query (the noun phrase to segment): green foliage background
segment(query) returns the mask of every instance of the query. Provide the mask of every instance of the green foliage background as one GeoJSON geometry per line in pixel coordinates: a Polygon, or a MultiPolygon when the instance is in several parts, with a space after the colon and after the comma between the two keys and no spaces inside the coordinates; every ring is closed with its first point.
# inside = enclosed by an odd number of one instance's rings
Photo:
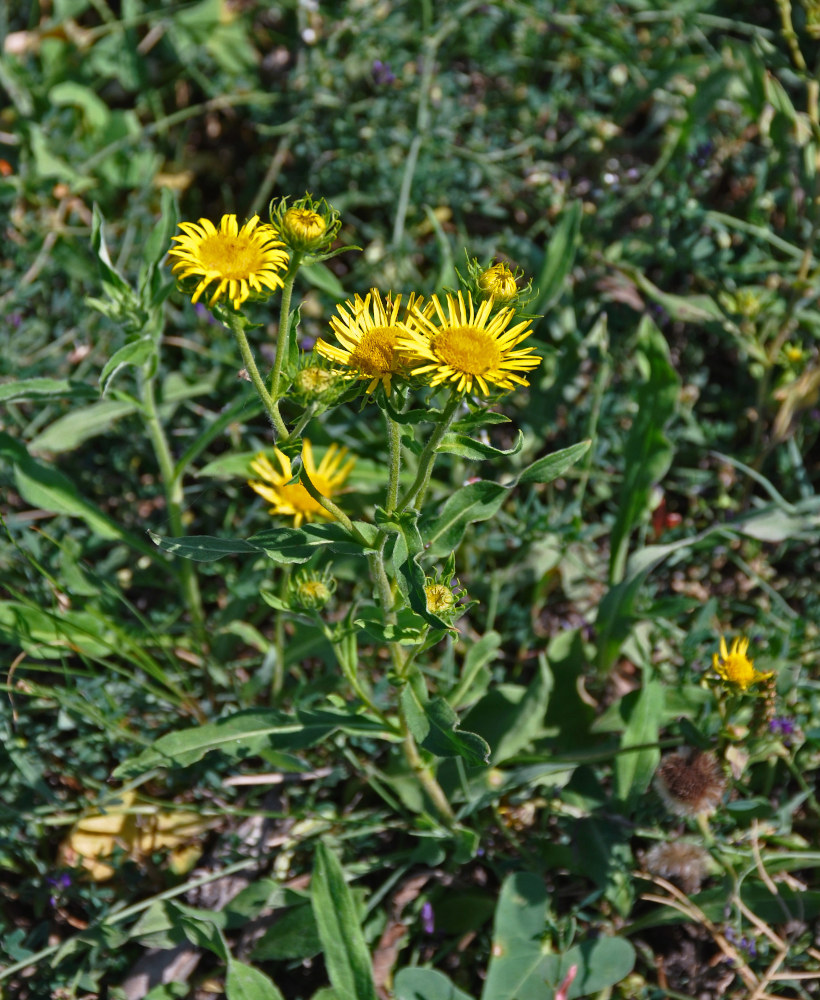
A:
{"type": "MultiPolygon", "coordinates": [[[[812,4],[670,3],[431,2],[261,3],[55,0],[0,8],[0,214],[3,220],[0,320],[0,637],[4,658],[0,854],[4,900],[0,981],[10,997],[116,995],[146,947],[193,943],[204,955],[194,979],[151,996],[196,996],[208,977],[230,996],[288,997],[369,996],[377,984],[401,997],[551,998],[574,962],[582,967],[569,997],[612,989],[622,997],[746,995],[740,963],[760,981],[783,944],[783,968],[807,975],[767,986],[791,998],[812,996],[818,904],[814,774],[820,737],[817,671],[820,561],[817,168],[820,132],[812,104],[818,52],[812,4]],[[132,395],[133,370],[105,367],[144,330],[163,342],[157,404],[177,459],[208,437],[184,484],[188,533],[246,540],[271,525],[231,461],[269,445],[268,430],[227,332],[171,289],[158,219],[265,215],[270,198],[309,191],[341,210],[341,242],[362,247],[300,275],[302,345],[324,334],[335,303],[371,287],[429,293],[454,286],[464,256],[507,258],[532,277],[541,369],[502,408],[514,423],[492,427],[486,443],[520,451],[495,462],[506,483],[544,456],[591,438],[586,456],[551,482],[523,480],[458,542],[457,576],[476,604],[438,651],[429,683],[449,693],[463,728],[490,743],[490,769],[457,755],[440,761],[439,780],[460,813],[456,833],[438,826],[421,792],[364,723],[343,722],[347,692],[325,638],[297,619],[287,621],[284,698],[269,706],[278,626],[269,604],[274,567],[264,555],[238,551],[197,566],[208,615],[210,655],[203,659],[179,596],[180,563],[150,540],[171,534],[158,468],[132,395]],[[115,879],[100,884],[67,872],[58,849],[75,821],[132,781],[156,808],[187,808],[203,820],[201,870],[175,872],[164,854],[118,859],[115,879]],[[682,744],[719,748],[732,769],[733,789],[708,832],[669,816],[650,786],[661,753],[682,744]],[[640,897],[659,888],[636,875],[651,844],[681,837],[710,849],[711,873],[688,915],[640,897]],[[751,695],[729,708],[703,680],[720,633],[750,636],[757,669],[777,671],[771,704],[751,695]],[[229,754],[190,748],[230,718],[244,735],[259,711],[268,730],[229,754]],[[191,885],[235,863],[249,884],[221,911],[191,885]],[[260,816],[279,853],[272,866],[248,847],[247,818],[260,816]],[[271,788],[231,784],[243,772],[312,773],[271,788]],[[723,925],[753,941],[729,968],[716,941],[723,925]],[[94,249],[94,206],[111,256],[106,270],[94,249]],[[805,66],[797,61],[782,13],[788,11],[805,66]],[[794,725],[788,738],[766,726],[773,715],[794,725]],[[342,929],[329,925],[330,899],[346,917],[342,929]],[[241,929],[259,918],[263,936],[253,941],[241,929]],[[158,745],[176,764],[160,771],[158,745]]],[[[316,441],[343,441],[359,458],[346,510],[365,518],[376,501],[387,451],[379,429],[352,403],[327,414],[316,441]]],[[[439,504],[492,465],[452,452],[437,468],[433,489],[439,504]]],[[[361,573],[354,557],[336,562],[340,607],[361,573]]],[[[262,359],[275,324],[256,306],[262,359]]]]}

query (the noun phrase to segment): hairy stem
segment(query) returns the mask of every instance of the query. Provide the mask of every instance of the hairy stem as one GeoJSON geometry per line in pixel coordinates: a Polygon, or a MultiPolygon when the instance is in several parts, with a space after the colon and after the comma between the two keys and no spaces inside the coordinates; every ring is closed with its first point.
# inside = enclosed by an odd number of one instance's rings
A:
{"type": "MultiPolygon", "coordinates": [[[[156,402],[154,376],[143,369],[140,378],[140,394],[145,425],[155,455],[163,485],[171,533],[178,538],[185,534],[182,517],[184,496],[182,486],[181,470],[177,472],[160,419],[156,402]]],[[[191,616],[199,642],[204,648],[206,641],[202,600],[194,564],[186,559],[182,559],[179,565],[180,582],[184,601],[191,616]]]]}
{"type": "Polygon", "coordinates": [[[461,400],[461,396],[453,391],[440,416],[439,422],[424,448],[420,457],[416,476],[414,481],[398,504],[398,510],[403,511],[413,504],[422,501],[430,482],[436,451],[453,420],[457,408],[461,400]]]}

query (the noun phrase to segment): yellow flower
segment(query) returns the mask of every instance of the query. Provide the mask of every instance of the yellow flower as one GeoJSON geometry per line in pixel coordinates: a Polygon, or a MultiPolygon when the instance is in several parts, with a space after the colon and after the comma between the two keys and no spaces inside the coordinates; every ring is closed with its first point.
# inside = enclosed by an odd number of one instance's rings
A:
{"type": "MultiPolygon", "coordinates": [[[[264,453],[260,453],[251,463],[251,469],[260,479],[248,481],[252,489],[272,504],[270,513],[294,517],[294,527],[299,527],[303,521],[312,521],[319,517],[331,519],[331,515],[311,496],[301,482],[292,483],[293,475],[290,459],[278,449],[273,449],[281,471],[277,470],[264,453]]],[[[302,456],[304,467],[311,481],[322,496],[331,498],[339,492],[356,461],[352,458],[342,465],[347,452],[346,448],[331,444],[317,468],[314,460],[311,443],[304,438],[302,456]]]]}
{"type": "Polygon", "coordinates": [[[720,643],[720,655],[713,653],[713,668],[720,678],[726,682],[746,691],[751,685],[773,677],[773,672],[762,673],[755,670],[753,666],[753,661],[746,656],[749,645],[749,639],[734,639],[731,648],[727,649],[725,638],[721,636],[720,643]]]}
{"type": "Polygon", "coordinates": [[[254,216],[239,230],[235,215],[223,215],[218,230],[208,219],[200,218],[199,223],[183,222],[178,226],[183,233],[172,238],[178,244],[168,252],[173,263],[172,270],[179,279],[200,278],[192,296],[192,302],[196,303],[207,287],[213,283],[217,283],[207,304],[212,307],[224,294],[237,311],[253,291],[262,293],[265,288],[275,291],[284,284],[278,272],[288,266],[288,256],[272,225],[259,224],[259,216],[254,216]]]}
{"type": "Polygon", "coordinates": [[[475,310],[470,292],[466,298],[459,290],[457,299],[447,294],[448,317],[436,295],[432,296],[431,304],[438,320],[436,324],[430,312],[413,311],[418,325],[399,341],[399,346],[416,355],[413,375],[427,375],[431,386],[453,381],[457,391],[471,393],[475,390],[487,395],[491,392],[490,384],[506,390],[514,388],[514,384],[527,385],[527,380],[517,373],[538,367],[540,360],[530,347],[516,350],[516,346],[533,332],[527,320],[508,328],[515,311],[509,307],[491,316],[493,300],[487,299],[475,310]]]}
{"type": "Polygon", "coordinates": [[[436,615],[446,614],[452,610],[456,603],[457,599],[450,587],[440,582],[431,582],[424,587],[426,598],[427,610],[436,615]]]}
{"type": "Polygon", "coordinates": [[[324,198],[315,201],[311,195],[307,194],[289,207],[287,196],[271,203],[269,209],[271,223],[289,248],[299,254],[321,254],[329,251],[341,227],[341,219],[337,210],[330,206],[324,198]]]}
{"type": "Polygon", "coordinates": [[[321,356],[348,369],[339,373],[351,378],[370,379],[366,392],[371,393],[381,381],[386,391],[390,392],[392,377],[406,373],[408,360],[398,344],[401,339],[411,334],[415,327],[414,312],[423,315],[418,309],[419,300],[411,295],[403,319],[399,319],[402,296],[388,297],[384,303],[378,290],[372,289],[363,300],[357,293],[352,303],[348,301],[336,307],[340,317],[332,317],[329,323],[341,347],[319,339],[314,349],[321,356]]]}
{"type": "Polygon", "coordinates": [[[483,297],[492,297],[498,305],[510,302],[518,296],[518,288],[515,276],[506,263],[500,262],[482,271],[478,277],[478,285],[483,297]]]}
{"type": "Polygon", "coordinates": [[[318,212],[305,208],[292,207],[286,210],[282,217],[280,227],[282,232],[288,239],[289,245],[293,246],[303,243],[307,246],[311,246],[317,241],[321,241],[327,229],[327,221],[318,212]]]}

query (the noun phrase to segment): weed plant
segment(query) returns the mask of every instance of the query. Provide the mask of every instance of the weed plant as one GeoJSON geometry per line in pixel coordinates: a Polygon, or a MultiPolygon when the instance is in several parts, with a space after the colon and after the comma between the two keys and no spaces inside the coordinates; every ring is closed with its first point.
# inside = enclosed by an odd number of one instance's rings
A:
{"type": "Polygon", "coordinates": [[[0,7],[0,201],[4,222],[0,296],[0,640],[3,656],[0,988],[8,998],[355,1000],[811,998],[820,979],[817,791],[820,522],[820,311],[818,307],[818,10],[814,0],[643,2],[294,2],[55,0],[0,7]]]}

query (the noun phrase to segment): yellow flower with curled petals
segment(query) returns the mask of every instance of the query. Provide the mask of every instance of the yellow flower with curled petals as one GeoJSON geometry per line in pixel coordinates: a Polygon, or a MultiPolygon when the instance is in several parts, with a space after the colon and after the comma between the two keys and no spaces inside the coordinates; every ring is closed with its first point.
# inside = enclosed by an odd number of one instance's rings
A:
{"type": "Polygon", "coordinates": [[[218,230],[210,220],[201,217],[198,223],[183,222],[178,225],[182,233],[172,237],[176,244],[169,252],[173,272],[179,280],[199,279],[190,300],[195,304],[208,287],[216,283],[207,303],[212,307],[223,295],[238,311],[252,292],[263,293],[266,289],[272,292],[284,285],[279,272],[287,268],[288,255],[273,226],[259,223],[259,216],[254,216],[239,229],[236,215],[223,215],[218,230]]]}
{"type": "Polygon", "coordinates": [[[752,685],[773,677],[773,672],[760,672],[754,669],[753,662],[747,655],[749,640],[745,638],[733,640],[731,648],[727,648],[725,637],[720,638],[720,653],[713,654],[713,669],[722,680],[745,691],[752,685]]]}
{"type": "Polygon", "coordinates": [[[436,294],[432,296],[429,310],[414,310],[416,328],[399,340],[399,346],[416,358],[411,364],[412,375],[425,375],[431,387],[451,382],[458,392],[490,394],[492,386],[506,391],[528,383],[521,373],[537,367],[541,362],[531,347],[517,348],[532,332],[529,319],[510,326],[515,312],[509,307],[492,315],[493,299],[485,299],[476,311],[470,291],[464,295],[460,290],[455,298],[451,293],[446,296],[447,314],[436,294]]]}
{"type": "MultiPolygon", "coordinates": [[[[248,481],[251,488],[271,504],[270,514],[292,516],[295,527],[299,527],[304,521],[314,521],[318,517],[332,520],[332,515],[313,498],[301,482],[292,483],[293,473],[290,458],[278,449],[273,448],[279,467],[278,471],[265,453],[258,454],[249,466],[259,479],[248,481]]],[[[355,459],[351,458],[344,462],[347,452],[346,448],[331,444],[317,467],[314,458],[311,443],[304,438],[302,454],[303,465],[311,481],[321,495],[330,499],[340,492],[355,463],[355,459]]]]}
{"type": "Polygon", "coordinates": [[[373,288],[363,300],[357,293],[353,300],[337,306],[339,316],[330,318],[330,324],[338,342],[338,346],[320,339],[313,348],[319,355],[342,367],[337,372],[349,378],[370,379],[366,392],[371,393],[381,381],[386,391],[389,392],[393,378],[407,373],[408,358],[400,346],[400,341],[410,335],[415,326],[413,317],[418,310],[420,299],[411,295],[403,315],[401,308],[402,296],[390,297],[383,301],[379,291],[373,288]]]}

